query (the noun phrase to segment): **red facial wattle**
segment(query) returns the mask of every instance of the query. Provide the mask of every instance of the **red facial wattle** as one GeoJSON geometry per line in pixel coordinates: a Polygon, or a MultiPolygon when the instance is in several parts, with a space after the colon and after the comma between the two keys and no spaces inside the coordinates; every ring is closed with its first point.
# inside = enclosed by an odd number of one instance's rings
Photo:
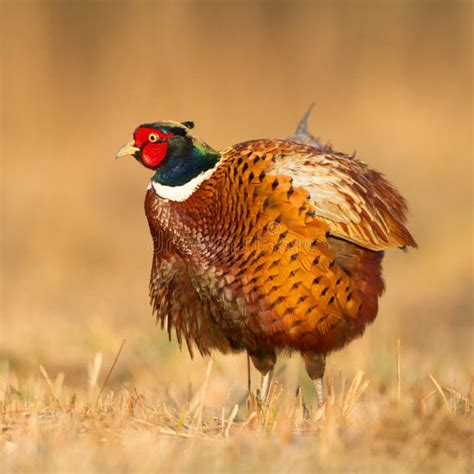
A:
{"type": "Polygon", "coordinates": [[[160,143],[148,143],[142,150],[142,163],[149,167],[153,168],[157,166],[165,157],[167,153],[168,145],[168,140],[160,143]]]}
{"type": "Polygon", "coordinates": [[[172,137],[172,134],[167,134],[159,130],[153,128],[143,127],[135,131],[134,138],[135,146],[141,148],[142,161],[144,165],[151,168],[155,168],[166,156],[169,144],[168,139],[172,137]]]}

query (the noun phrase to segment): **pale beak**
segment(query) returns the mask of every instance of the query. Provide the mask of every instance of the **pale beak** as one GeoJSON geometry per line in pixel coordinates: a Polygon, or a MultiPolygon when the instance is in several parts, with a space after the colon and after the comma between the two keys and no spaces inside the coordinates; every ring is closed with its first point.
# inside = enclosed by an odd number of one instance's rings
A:
{"type": "Polygon", "coordinates": [[[134,146],[135,144],[133,140],[123,146],[119,149],[116,155],[116,159],[123,157],[132,155],[138,151],[140,151],[140,148],[134,146]]]}

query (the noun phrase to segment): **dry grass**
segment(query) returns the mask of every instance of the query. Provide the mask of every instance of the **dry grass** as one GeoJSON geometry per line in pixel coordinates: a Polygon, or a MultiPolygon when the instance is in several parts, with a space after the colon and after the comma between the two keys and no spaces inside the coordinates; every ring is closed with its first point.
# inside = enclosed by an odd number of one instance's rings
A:
{"type": "MultiPolygon", "coordinates": [[[[242,472],[473,472],[472,380],[474,363],[472,228],[472,5],[468,2],[277,2],[230,2],[220,9],[212,2],[91,1],[79,2],[3,0],[0,15],[2,36],[1,68],[1,240],[0,404],[1,408],[0,472],[141,472],[145,471],[242,472]],[[152,252],[142,206],[148,173],[131,161],[113,162],[114,153],[139,122],[163,119],[196,120],[196,132],[213,146],[221,147],[251,138],[291,134],[304,109],[315,100],[317,104],[310,128],[343,151],[352,152],[387,174],[411,205],[410,228],[420,244],[418,252],[388,252],[384,265],[387,287],[377,319],[363,337],[329,358],[327,372],[328,404],[318,413],[312,388],[299,357],[279,360],[272,400],[265,413],[247,396],[245,355],[215,356],[212,368],[201,357],[193,361],[153,325],[146,291],[152,252]],[[308,422],[303,417],[303,400],[312,417],[308,422]],[[123,340],[127,341],[113,366],[123,340]]],[[[254,391],[259,380],[252,371],[254,391]]]]}
{"type": "Polygon", "coordinates": [[[304,401],[300,387],[295,391],[277,382],[273,384],[268,405],[263,407],[258,404],[253,394],[236,403],[229,394],[221,400],[209,394],[209,385],[215,375],[209,362],[200,385],[192,390],[187,401],[169,395],[161,399],[143,394],[140,386],[126,386],[103,390],[99,383],[102,355],[98,353],[89,369],[88,385],[73,390],[64,382],[68,375],[61,372],[52,379],[43,367],[26,378],[4,371],[2,375],[2,453],[4,472],[140,472],[149,470],[171,472],[287,472],[290,467],[293,472],[313,472],[319,468],[329,472],[368,472],[372,470],[394,472],[470,472],[472,468],[472,439],[473,382],[467,383],[462,392],[442,384],[430,374],[426,379],[428,391],[417,386],[402,390],[398,399],[398,383],[384,387],[376,386],[360,371],[351,380],[332,374],[327,378],[327,402],[323,408],[317,409],[304,401]]]}

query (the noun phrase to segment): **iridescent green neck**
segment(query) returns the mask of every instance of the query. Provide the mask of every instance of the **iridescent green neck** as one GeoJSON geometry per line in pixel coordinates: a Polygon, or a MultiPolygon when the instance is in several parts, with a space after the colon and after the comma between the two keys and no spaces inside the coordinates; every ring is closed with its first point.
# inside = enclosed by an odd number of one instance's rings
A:
{"type": "Polygon", "coordinates": [[[170,140],[169,150],[165,159],[156,171],[152,180],[166,186],[181,186],[185,184],[202,173],[214,167],[221,157],[219,153],[200,140],[181,137],[176,137],[176,140],[170,140]]]}

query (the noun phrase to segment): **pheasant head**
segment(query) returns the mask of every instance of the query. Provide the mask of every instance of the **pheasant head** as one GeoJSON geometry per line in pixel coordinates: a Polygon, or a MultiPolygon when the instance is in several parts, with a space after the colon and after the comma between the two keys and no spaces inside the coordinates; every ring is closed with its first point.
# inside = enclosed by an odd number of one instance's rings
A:
{"type": "Polygon", "coordinates": [[[192,134],[193,122],[181,122],[164,121],[152,123],[143,124],[136,128],[132,140],[118,150],[117,157],[132,156],[144,166],[156,172],[151,181],[165,187],[181,187],[194,180],[207,171],[213,168],[220,159],[220,153],[192,134]]]}

